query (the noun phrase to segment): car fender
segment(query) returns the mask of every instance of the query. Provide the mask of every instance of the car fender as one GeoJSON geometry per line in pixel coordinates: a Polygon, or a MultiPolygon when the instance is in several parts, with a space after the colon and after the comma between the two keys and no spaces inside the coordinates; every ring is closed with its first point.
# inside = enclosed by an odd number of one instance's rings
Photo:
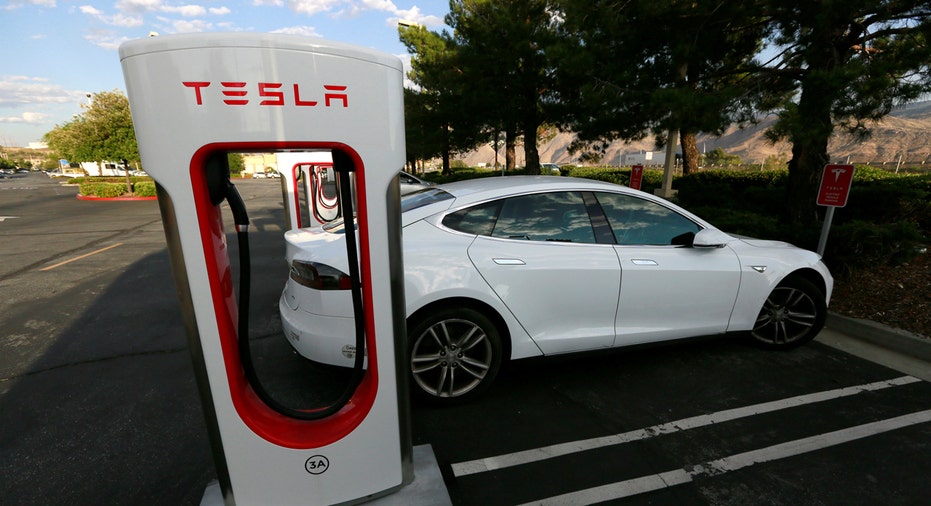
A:
{"type": "Polygon", "coordinates": [[[744,331],[752,329],[764,302],[775,287],[792,274],[800,271],[811,270],[822,278],[825,288],[825,302],[829,303],[833,287],[833,279],[827,268],[816,253],[787,245],[774,243],[772,247],[753,246],[744,241],[738,241],[727,246],[735,250],[740,261],[741,269],[741,281],[737,300],[727,331],[744,331]]]}

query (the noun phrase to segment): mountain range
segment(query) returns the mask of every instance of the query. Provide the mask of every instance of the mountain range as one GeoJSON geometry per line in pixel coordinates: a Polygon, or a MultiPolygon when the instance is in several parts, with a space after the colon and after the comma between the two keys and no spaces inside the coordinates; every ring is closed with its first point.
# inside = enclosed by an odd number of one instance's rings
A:
{"type": "MultiPolygon", "coordinates": [[[[858,139],[846,133],[835,133],[829,143],[828,151],[832,161],[837,162],[879,165],[885,164],[922,165],[926,163],[931,165],[931,100],[906,105],[896,109],[886,117],[870,126],[871,136],[866,139],[858,139]]],[[[697,145],[700,152],[709,152],[719,147],[729,154],[738,155],[743,162],[751,164],[762,163],[770,156],[781,157],[785,160],[791,159],[791,144],[784,141],[773,145],[764,137],[764,133],[776,119],[769,117],[752,126],[743,128],[731,127],[721,136],[698,135],[697,145]]],[[[570,153],[568,147],[575,138],[575,134],[563,132],[538,145],[541,162],[556,163],[562,165],[581,164],[578,153],[570,153]]],[[[602,164],[619,166],[622,154],[658,151],[653,137],[649,136],[643,140],[634,142],[618,141],[612,142],[605,151],[602,164]]],[[[461,155],[460,159],[470,166],[484,165],[493,166],[495,162],[495,151],[489,144],[461,155]]],[[[523,165],[524,157],[522,146],[517,147],[517,165],[523,165]]],[[[654,164],[662,164],[664,154],[660,152],[653,155],[654,164]]],[[[498,152],[498,163],[504,163],[504,150],[502,146],[498,152]]]]}

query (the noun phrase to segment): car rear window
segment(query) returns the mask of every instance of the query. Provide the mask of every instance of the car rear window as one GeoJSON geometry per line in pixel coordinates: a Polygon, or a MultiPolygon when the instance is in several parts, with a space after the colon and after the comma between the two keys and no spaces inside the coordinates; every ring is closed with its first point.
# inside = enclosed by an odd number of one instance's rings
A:
{"type": "Polygon", "coordinates": [[[405,195],[401,200],[401,211],[402,213],[442,201],[449,200],[454,198],[450,193],[438,188],[427,188],[405,195]]]}
{"type": "MultiPolygon", "coordinates": [[[[402,213],[439,202],[455,198],[450,194],[442,190],[435,188],[427,188],[403,196],[401,200],[401,211],[402,213]]],[[[345,232],[344,221],[341,217],[322,226],[322,228],[329,233],[340,234],[345,232]]]]}

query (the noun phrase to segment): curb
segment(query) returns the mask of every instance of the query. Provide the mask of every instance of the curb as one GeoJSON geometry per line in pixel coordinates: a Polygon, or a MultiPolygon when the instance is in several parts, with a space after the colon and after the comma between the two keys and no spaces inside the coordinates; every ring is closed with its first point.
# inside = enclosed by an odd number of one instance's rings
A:
{"type": "Polygon", "coordinates": [[[146,201],[157,200],[157,197],[111,197],[109,198],[103,197],[85,196],[81,194],[77,194],[77,200],[98,201],[146,201]]]}
{"type": "Polygon", "coordinates": [[[877,346],[931,363],[931,339],[923,338],[913,333],[868,320],[849,317],[829,312],[827,319],[826,326],[831,329],[877,346]]]}

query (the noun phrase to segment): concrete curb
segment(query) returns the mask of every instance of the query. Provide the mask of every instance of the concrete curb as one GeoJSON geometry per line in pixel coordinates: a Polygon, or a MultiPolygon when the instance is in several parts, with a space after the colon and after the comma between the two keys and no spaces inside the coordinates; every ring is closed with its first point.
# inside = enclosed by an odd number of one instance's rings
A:
{"type": "Polygon", "coordinates": [[[147,197],[136,197],[132,196],[114,197],[104,197],[86,196],[78,193],[77,198],[78,200],[95,201],[150,201],[157,200],[157,196],[147,197]]]}
{"type": "Polygon", "coordinates": [[[829,312],[826,324],[828,328],[860,340],[909,356],[931,363],[931,339],[925,338],[904,330],[896,329],[873,321],[848,317],[829,312]]]}

